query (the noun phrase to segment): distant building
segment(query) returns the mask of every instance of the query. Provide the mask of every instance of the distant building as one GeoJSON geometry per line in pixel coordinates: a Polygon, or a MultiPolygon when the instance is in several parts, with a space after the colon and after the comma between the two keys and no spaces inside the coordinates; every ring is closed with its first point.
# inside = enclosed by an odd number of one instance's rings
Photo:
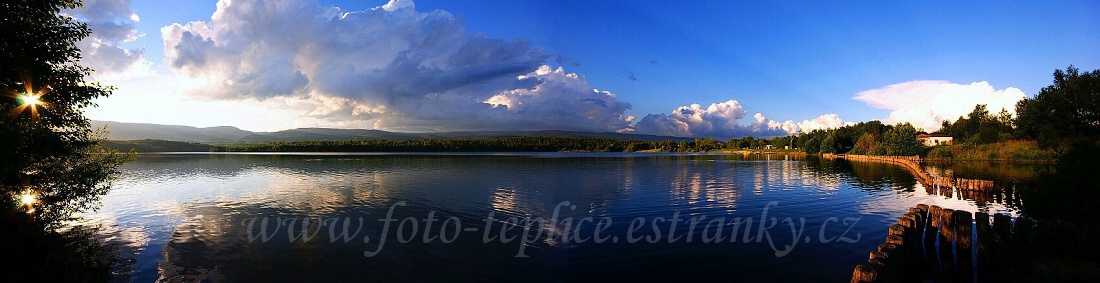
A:
{"type": "Polygon", "coordinates": [[[921,141],[925,146],[948,145],[953,144],[953,139],[950,135],[940,134],[921,134],[916,137],[916,139],[921,141]]]}

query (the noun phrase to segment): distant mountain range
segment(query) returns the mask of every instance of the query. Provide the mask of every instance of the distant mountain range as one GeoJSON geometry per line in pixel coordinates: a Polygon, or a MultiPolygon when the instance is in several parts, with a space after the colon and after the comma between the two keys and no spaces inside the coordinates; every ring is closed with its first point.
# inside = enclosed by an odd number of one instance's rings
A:
{"type": "Polygon", "coordinates": [[[92,127],[96,129],[106,126],[108,133],[108,140],[143,140],[148,139],[174,141],[206,143],[264,142],[315,141],[367,139],[387,139],[396,140],[430,138],[479,138],[549,136],[564,137],[597,137],[630,140],[658,141],[671,140],[677,141],[689,138],[637,134],[547,130],[541,131],[468,131],[425,133],[402,133],[377,130],[318,128],[302,128],[272,132],[253,132],[227,126],[201,128],[188,126],[141,123],[129,123],[102,121],[91,121],[92,127]]]}

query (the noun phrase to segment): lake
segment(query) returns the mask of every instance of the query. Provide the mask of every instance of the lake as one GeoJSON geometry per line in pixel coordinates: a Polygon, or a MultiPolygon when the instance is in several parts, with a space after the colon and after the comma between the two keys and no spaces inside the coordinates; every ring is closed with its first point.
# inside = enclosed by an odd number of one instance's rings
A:
{"type": "MultiPolygon", "coordinates": [[[[1009,196],[978,200],[929,194],[911,175],[897,166],[827,160],[804,156],[628,153],[511,153],[379,154],[303,153],[299,154],[144,154],[124,167],[124,173],[98,211],[86,214],[80,225],[102,225],[101,234],[136,259],[132,273],[119,279],[137,282],[207,280],[214,282],[297,281],[339,282],[364,281],[534,281],[543,282],[625,280],[790,281],[847,281],[855,265],[863,262],[887,234],[886,227],[919,202],[970,211],[1018,214],[1020,202],[1009,196]]],[[[1002,169],[977,170],[968,166],[956,170],[985,176],[1002,169]]]]}

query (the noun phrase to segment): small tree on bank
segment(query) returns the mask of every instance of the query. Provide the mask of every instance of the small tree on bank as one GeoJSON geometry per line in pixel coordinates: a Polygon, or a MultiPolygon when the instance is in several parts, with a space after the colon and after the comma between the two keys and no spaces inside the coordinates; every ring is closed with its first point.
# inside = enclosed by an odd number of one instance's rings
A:
{"type": "Polygon", "coordinates": [[[883,145],[886,150],[886,155],[899,156],[908,156],[917,155],[922,152],[923,146],[920,141],[916,139],[917,131],[915,127],[908,123],[902,123],[895,126],[884,133],[883,140],[883,145]]]}

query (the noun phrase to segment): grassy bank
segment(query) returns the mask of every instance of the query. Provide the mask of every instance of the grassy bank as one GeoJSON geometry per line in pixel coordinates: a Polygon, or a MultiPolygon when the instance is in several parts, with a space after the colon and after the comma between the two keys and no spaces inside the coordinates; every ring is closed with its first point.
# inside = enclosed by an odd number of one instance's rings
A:
{"type": "Polygon", "coordinates": [[[976,145],[969,145],[963,144],[933,147],[924,158],[930,161],[1007,161],[1030,162],[1053,162],[1059,157],[1053,150],[1039,148],[1035,140],[1010,140],[986,144],[976,145]]]}

